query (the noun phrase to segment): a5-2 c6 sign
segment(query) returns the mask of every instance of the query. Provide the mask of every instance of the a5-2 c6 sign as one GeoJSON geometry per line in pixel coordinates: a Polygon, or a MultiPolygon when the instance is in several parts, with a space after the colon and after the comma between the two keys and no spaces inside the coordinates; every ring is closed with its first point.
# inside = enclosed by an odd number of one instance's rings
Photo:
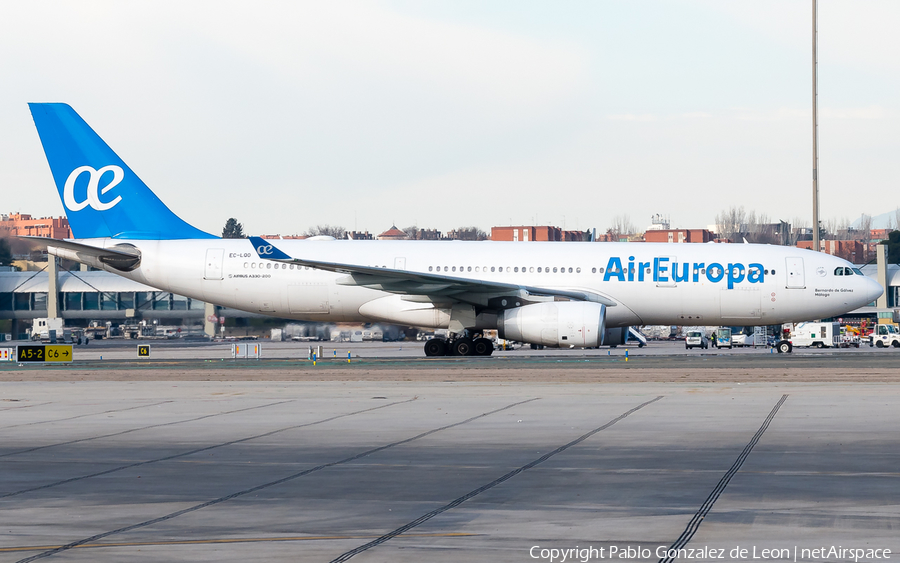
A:
{"type": "Polygon", "coordinates": [[[17,347],[17,361],[22,363],[33,362],[39,363],[50,362],[71,362],[73,358],[72,345],[21,345],[17,347]]]}

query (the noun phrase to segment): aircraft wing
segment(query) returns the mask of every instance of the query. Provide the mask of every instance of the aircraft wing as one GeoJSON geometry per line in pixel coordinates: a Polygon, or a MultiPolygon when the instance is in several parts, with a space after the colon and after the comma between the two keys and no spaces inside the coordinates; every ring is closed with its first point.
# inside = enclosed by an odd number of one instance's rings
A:
{"type": "Polygon", "coordinates": [[[450,298],[487,305],[487,299],[493,297],[514,296],[526,299],[530,297],[561,297],[574,300],[596,302],[611,307],[616,305],[616,301],[595,292],[541,287],[444,275],[439,273],[428,273],[304,259],[292,257],[272,245],[272,241],[256,237],[249,238],[260,258],[273,261],[293,264],[347,275],[336,282],[341,285],[355,285],[400,294],[430,297],[436,300],[450,298]]]}
{"type": "Polygon", "coordinates": [[[97,261],[123,271],[131,271],[139,265],[141,257],[140,252],[135,248],[128,245],[117,245],[113,248],[102,248],[72,241],[33,236],[20,236],[16,238],[28,240],[48,250],[50,254],[84,263],[95,265],[97,261]]]}

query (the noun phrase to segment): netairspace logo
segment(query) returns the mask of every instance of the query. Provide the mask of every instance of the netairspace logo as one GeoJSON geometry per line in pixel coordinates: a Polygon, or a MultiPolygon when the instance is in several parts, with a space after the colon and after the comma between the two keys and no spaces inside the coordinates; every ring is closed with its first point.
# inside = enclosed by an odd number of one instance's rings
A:
{"type": "Polygon", "coordinates": [[[547,548],[538,545],[530,547],[529,558],[550,563],[560,563],[575,562],[586,563],[592,560],[645,560],[653,558],[663,559],[744,560],[757,560],[804,561],[813,560],[853,562],[887,560],[891,559],[891,550],[883,548],[855,548],[839,546],[825,546],[809,548],[796,546],[789,548],[769,548],[754,546],[743,547],[739,545],[731,549],[705,546],[693,548],[673,548],[663,545],[652,548],[640,546],[625,546],[557,548],[547,548]]]}

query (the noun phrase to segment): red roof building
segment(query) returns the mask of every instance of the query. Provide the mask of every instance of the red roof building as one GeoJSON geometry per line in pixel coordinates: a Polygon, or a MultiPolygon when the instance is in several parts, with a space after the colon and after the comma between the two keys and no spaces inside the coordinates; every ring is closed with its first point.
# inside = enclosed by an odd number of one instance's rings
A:
{"type": "Polygon", "coordinates": [[[19,236],[36,236],[60,239],[73,238],[67,217],[47,217],[36,219],[30,215],[18,213],[6,215],[0,215],[0,237],[5,238],[19,236]]]}

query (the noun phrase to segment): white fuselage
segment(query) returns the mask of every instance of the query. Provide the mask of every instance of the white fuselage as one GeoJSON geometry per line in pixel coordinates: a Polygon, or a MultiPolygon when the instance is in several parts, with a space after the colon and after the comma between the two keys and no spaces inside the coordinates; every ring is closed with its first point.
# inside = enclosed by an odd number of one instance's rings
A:
{"type": "MultiPolygon", "coordinates": [[[[864,306],[881,294],[881,286],[861,275],[834,275],[835,269],[852,267],[840,258],[791,247],[745,244],[587,243],[417,241],[279,240],[272,242],[290,256],[306,260],[379,267],[546,288],[588,291],[608,297],[618,304],[607,308],[607,327],[652,324],[675,325],[767,325],[831,317],[864,306]]],[[[227,307],[284,318],[328,322],[368,322],[386,319],[361,314],[362,305],[393,295],[379,290],[336,283],[346,275],[260,259],[247,239],[173,240],[132,240],[88,239],[79,242],[104,247],[130,243],[141,251],[141,265],[132,272],[110,271],[158,288],[227,307]]],[[[434,325],[444,325],[447,317],[436,315],[434,325]]]]}

